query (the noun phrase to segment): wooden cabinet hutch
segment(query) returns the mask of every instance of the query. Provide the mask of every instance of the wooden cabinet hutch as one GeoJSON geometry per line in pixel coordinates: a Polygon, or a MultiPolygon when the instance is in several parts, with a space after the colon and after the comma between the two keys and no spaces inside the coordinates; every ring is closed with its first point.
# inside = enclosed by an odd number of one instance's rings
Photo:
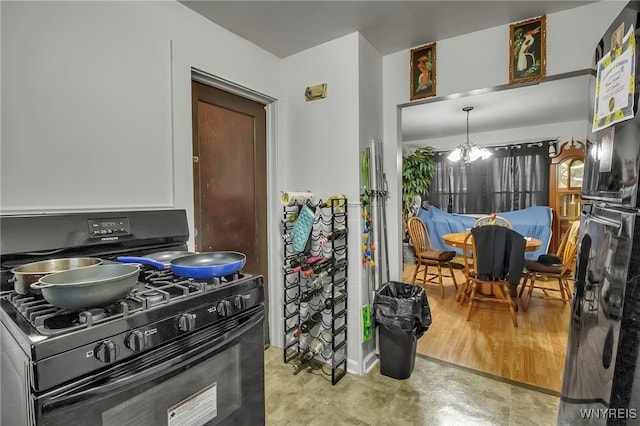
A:
{"type": "Polygon", "coordinates": [[[585,146],[584,142],[572,140],[559,144],[556,155],[551,159],[549,181],[549,205],[553,210],[552,235],[549,251],[555,253],[563,235],[574,221],[580,219],[582,201],[580,196],[581,192],[584,166],[585,146]]]}

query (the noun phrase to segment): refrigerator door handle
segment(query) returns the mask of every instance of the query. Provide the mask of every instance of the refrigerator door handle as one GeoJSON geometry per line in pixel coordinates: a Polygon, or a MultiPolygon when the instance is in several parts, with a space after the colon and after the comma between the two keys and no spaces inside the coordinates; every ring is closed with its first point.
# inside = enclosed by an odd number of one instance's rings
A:
{"type": "Polygon", "coordinates": [[[617,229],[620,229],[622,225],[620,222],[617,222],[603,217],[597,216],[590,216],[585,220],[589,221],[593,221],[604,225],[613,227],[617,229]]]}

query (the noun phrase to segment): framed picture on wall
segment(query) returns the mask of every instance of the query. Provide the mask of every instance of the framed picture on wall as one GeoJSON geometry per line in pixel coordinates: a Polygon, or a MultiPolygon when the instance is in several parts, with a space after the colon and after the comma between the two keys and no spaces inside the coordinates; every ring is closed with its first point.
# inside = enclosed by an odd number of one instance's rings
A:
{"type": "Polygon", "coordinates": [[[422,99],[428,97],[435,96],[436,92],[436,42],[412,49],[410,52],[410,100],[422,99]]]}
{"type": "Polygon", "coordinates": [[[513,84],[543,79],[546,77],[546,15],[513,24],[510,25],[509,54],[509,84],[513,84]]]}

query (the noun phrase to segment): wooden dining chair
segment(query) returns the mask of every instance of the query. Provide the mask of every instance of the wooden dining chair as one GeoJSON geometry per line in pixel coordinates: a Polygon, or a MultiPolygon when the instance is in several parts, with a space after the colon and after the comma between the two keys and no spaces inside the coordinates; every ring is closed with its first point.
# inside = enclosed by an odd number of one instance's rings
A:
{"type": "Polygon", "coordinates": [[[503,217],[496,215],[494,212],[493,214],[480,217],[474,223],[472,227],[476,228],[474,227],[489,225],[496,225],[508,227],[509,229],[513,229],[513,227],[509,220],[503,217]]]}
{"type": "Polygon", "coordinates": [[[510,285],[508,279],[484,279],[477,275],[477,269],[478,253],[473,236],[470,232],[465,239],[465,246],[471,247],[471,257],[466,249],[463,252],[466,279],[467,277],[465,294],[462,295],[468,302],[466,320],[469,321],[471,316],[474,305],[478,302],[488,302],[506,305],[508,309],[514,327],[518,327],[516,315],[516,306],[510,294],[510,285]]]}
{"type": "MultiPolygon", "coordinates": [[[[472,226],[472,228],[483,226],[488,226],[493,225],[504,226],[510,229],[514,229],[509,220],[494,213],[488,215],[482,216],[476,220],[472,226]]],[[[462,291],[456,296],[456,300],[461,303],[467,301],[470,293],[471,280],[467,279],[463,285],[462,291]]],[[[472,259],[473,257],[471,247],[465,244],[466,249],[465,265],[465,277],[467,277],[469,272],[473,272],[473,263],[472,259]]]]}
{"type": "Polygon", "coordinates": [[[456,291],[458,288],[457,282],[450,262],[455,256],[455,251],[448,251],[432,248],[427,230],[423,221],[417,217],[411,217],[408,221],[408,231],[411,242],[415,250],[415,257],[417,262],[411,283],[415,284],[416,280],[424,284],[433,283],[437,277],[441,292],[441,297],[444,298],[444,290],[443,277],[450,277],[453,281],[456,291]],[[437,268],[437,273],[427,271],[430,266],[437,268]],[[422,278],[418,278],[419,268],[423,268],[422,278]],[[449,274],[443,274],[442,268],[445,267],[449,270],[449,274]]]}
{"type": "MultiPolygon", "coordinates": [[[[520,290],[519,296],[522,298],[523,294],[528,287],[523,301],[523,308],[526,313],[532,297],[549,300],[553,300],[562,301],[565,305],[571,298],[571,290],[569,284],[574,278],[574,266],[578,245],[579,221],[575,221],[569,229],[564,234],[556,255],[557,259],[555,263],[527,260],[525,262],[525,279],[520,290]],[[553,281],[557,281],[557,287],[550,286],[553,281]],[[541,291],[533,293],[536,289],[541,291]]],[[[553,261],[551,256],[547,257],[553,261]]]]}

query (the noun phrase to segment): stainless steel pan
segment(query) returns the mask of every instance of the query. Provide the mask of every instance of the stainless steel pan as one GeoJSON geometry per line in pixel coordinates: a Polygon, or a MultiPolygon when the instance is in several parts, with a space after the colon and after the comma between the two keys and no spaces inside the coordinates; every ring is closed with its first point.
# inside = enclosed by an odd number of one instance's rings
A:
{"type": "Polygon", "coordinates": [[[102,259],[89,257],[81,257],[77,258],[67,258],[53,259],[29,263],[20,266],[12,269],[14,286],[16,292],[23,295],[35,293],[40,294],[40,290],[31,289],[30,285],[37,282],[44,276],[54,273],[79,268],[95,266],[103,263],[102,259]]]}
{"type": "Polygon", "coordinates": [[[50,304],[62,308],[74,310],[81,310],[93,307],[106,306],[130,293],[137,283],[140,266],[130,264],[103,264],[87,268],[76,269],[50,274],[40,279],[38,283],[31,284],[32,288],[41,290],[43,296],[50,304]]]}

